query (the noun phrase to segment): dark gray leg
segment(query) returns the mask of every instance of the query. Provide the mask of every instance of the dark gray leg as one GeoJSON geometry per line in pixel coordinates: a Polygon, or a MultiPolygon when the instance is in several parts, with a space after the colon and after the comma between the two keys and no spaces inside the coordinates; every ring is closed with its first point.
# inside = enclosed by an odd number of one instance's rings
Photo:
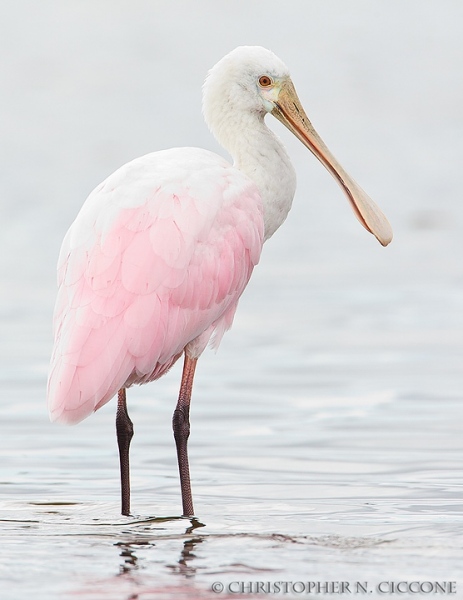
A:
{"type": "Polygon", "coordinates": [[[197,359],[191,359],[185,353],[185,358],[178,402],[173,415],[173,426],[174,436],[176,444],[182,496],[183,512],[183,516],[194,516],[194,511],[191,490],[187,444],[190,431],[189,414],[190,404],[193,382],[197,359]]]}
{"type": "Polygon", "coordinates": [[[129,449],[131,440],[133,436],[133,424],[128,414],[126,402],[126,392],[124,387],[118,391],[118,401],[116,417],[116,427],[120,461],[121,489],[121,515],[130,516],[130,480],[129,457],[129,449]]]}

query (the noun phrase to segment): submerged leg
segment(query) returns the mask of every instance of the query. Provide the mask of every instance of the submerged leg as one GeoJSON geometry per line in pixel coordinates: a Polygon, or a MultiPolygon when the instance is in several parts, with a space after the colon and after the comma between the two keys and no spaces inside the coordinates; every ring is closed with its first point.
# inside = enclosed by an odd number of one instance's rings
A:
{"type": "Polygon", "coordinates": [[[189,412],[194,375],[197,359],[190,359],[185,352],[185,358],[178,402],[173,415],[173,430],[177,449],[178,463],[180,476],[183,510],[183,516],[194,516],[193,504],[191,491],[187,444],[190,431],[189,412]]]}
{"type": "Polygon", "coordinates": [[[130,480],[129,457],[129,449],[131,440],[133,436],[133,424],[128,414],[126,402],[126,392],[124,387],[118,391],[118,401],[116,417],[116,427],[120,461],[121,491],[121,515],[130,516],[130,480]]]}

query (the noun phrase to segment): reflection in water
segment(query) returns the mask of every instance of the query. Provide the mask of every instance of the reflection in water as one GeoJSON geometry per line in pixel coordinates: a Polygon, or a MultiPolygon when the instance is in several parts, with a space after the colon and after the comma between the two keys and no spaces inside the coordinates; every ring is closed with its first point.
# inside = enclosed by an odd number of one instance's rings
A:
{"type": "Polygon", "coordinates": [[[204,541],[205,538],[197,537],[184,541],[184,542],[180,557],[178,561],[178,565],[167,565],[173,572],[181,574],[186,578],[193,578],[197,570],[191,563],[197,557],[193,552],[196,546],[204,541]]]}
{"type": "MultiPolygon", "coordinates": [[[[121,561],[118,574],[137,586],[137,581],[136,572],[143,567],[136,552],[157,545],[151,540],[136,539],[131,541],[121,542],[114,544],[121,549],[120,553],[121,561]]],[[[199,537],[189,538],[183,541],[183,545],[177,565],[166,565],[172,572],[181,574],[186,578],[193,578],[197,569],[192,566],[192,560],[197,557],[194,553],[195,546],[203,542],[205,538],[199,537]]],[[[205,525],[195,518],[191,518],[184,534],[189,536],[197,528],[205,527],[205,525]]],[[[178,520],[177,516],[172,518],[158,518],[150,519],[150,521],[161,522],[178,520]]],[[[137,600],[138,594],[134,594],[127,600],[137,600]]]]}
{"type": "Polygon", "coordinates": [[[197,518],[193,517],[190,521],[191,525],[186,529],[185,534],[191,534],[195,529],[205,527],[206,525],[200,522],[197,518]]]}
{"type": "MultiPolygon", "coordinates": [[[[190,564],[196,556],[193,552],[196,545],[203,542],[205,538],[199,537],[195,537],[184,541],[180,557],[178,561],[178,565],[167,565],[172,571],[180,574],[187,578],[192,578],[196,572],[196,568],[190,564]]],[[[190,535],[195,529],[206,526],[195,518],[192,518],[190,522],[191,524],[186,530],[185,534],[190,535]]]]}
{"type": "MultiPolygon", "coordinates": [[[[139,568],[138,565],[138,558],[135,553],[135,548],[129,543],[127,544],[120,542],[115,545],[119,545],[121,547],[121,551],[120,555],[123,560],[122,564],[120,566],[120,571],[119,575],[125,575],[139,568]]],[[[140,546],[140,544],[138,543],[135,545],[140,546]]],[[[150,543],[145,545],[151,545],[150,543]]]]}

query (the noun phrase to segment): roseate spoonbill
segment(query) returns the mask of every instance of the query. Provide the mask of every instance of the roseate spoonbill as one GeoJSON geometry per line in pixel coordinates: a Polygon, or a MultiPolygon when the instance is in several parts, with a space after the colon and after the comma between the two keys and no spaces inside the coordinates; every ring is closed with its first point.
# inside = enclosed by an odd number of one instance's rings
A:
{"type": "Polygon", "coordinates": [[[54,344],[48,384],[48,400],[51,420],[75,424],[102,406],[118,393],[116,425],[120,459],[122,515],[130,515],[129,446],[134,431],[126,406],[126,388],[160,378],[184,353],[184,364],[178,401],[172,420],[177,451],[184,516],[194,515],[186,444],[190,433],[189,408],[196,363],[209,341],[216,347],[232,323],[237,304],[260,257],[263,242],[272,236],[284,221],[290,209],[296,186],[296,175],[281,141],[266,126],[264,118],[268,112],[282,122],[323,164],[340,184],[361,224],[385,246],[392,240],[392,231],[384,215],[338,163],[313,128],[300,103],[286,65],[270,51],[260,47],[238,47],[210,69],[203,88],[203,111],[208,127],[233,158],[233,165],[211,152],[196,148],[177,148],[148,154],[121,167],[100,184],[90,195],[64,238],[58,264],[59,289],[54,316],[54,344]]]}

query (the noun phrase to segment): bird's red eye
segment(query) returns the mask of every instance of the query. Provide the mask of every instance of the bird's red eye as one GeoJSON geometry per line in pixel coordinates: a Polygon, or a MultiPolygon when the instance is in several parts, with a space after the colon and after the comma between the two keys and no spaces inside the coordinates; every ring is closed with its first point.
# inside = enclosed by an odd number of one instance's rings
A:
{"type": "Polygon", "coordinates": [[[261,76],[259,79],[259,85],[262,87],[269,87],[273,84],[273,80],[268,76],[261,76]]]}

